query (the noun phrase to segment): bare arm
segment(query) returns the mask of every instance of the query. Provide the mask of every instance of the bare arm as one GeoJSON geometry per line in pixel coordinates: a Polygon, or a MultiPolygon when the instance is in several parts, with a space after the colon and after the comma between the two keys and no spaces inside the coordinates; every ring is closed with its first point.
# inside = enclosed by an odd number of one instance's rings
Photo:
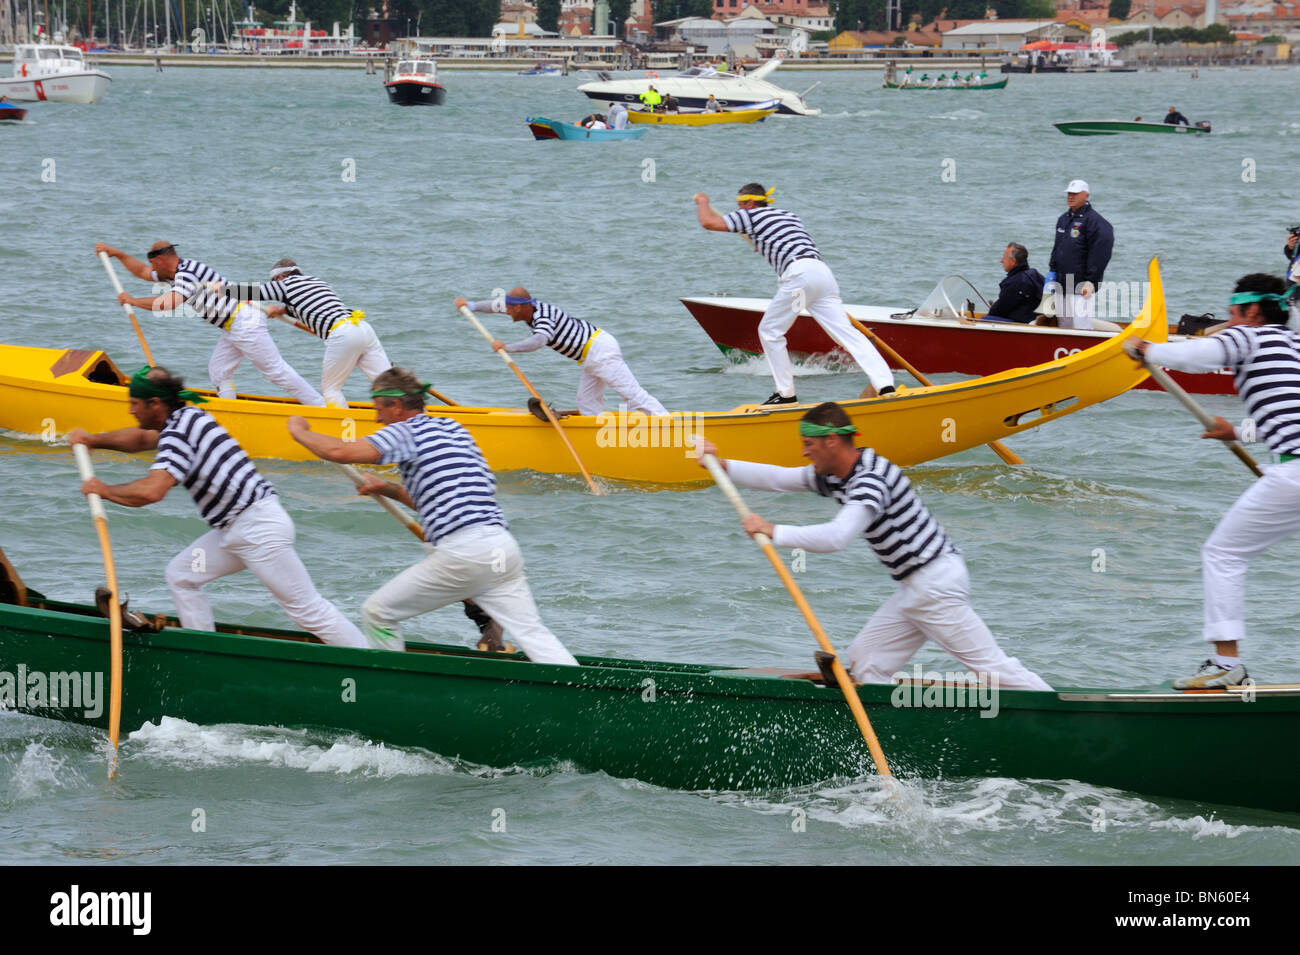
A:
{"type": "Polygon", "coordinates": [[[101,242],[96,244],[95,253],[104,252],[122,262],[129,272],[139,279],[146,281],[151,281],[153,277],[153,270],[148,264],[101,242]]]}
{"type": "Polygon", "coordinates": [[[726,232],[730,231],[722,217],[712,208],[708,196],[703,193],[697,193],[694,197],[696,204],[698,221],[705,230],[726,232]]]}
{"type": "Polygon", "coordinates": [[[95,493],[105,500],[128,507],[140,507],[150,505],[162,499],[178,481],[164,469],[153,469],[143,478],[121,485],[108,485],[96,478],[85,481],[82,486],[83,494],[95,493]]]}
{"type": "Polygon", "coordinates": [[[130,453],[156,449],[161,432],[135,427],[130,427],[113,431],[91,434],[79,428],[74,429],[66,435],[69,445],[83,444],[90,448],[108,449],[130,453]]]}
{"type": "Polygon", "coordinates": [[[379,463],[382,452],[367,440],[344,441],[338,438],[313,432],[305,419],[300,416],[292,416],[286,424],[292,437],[318,457],[324,460],[340,463],[379,463]]]}
{"type": "Polygon", "coordinates": [[[419,510],[403,485],[384,481],[372,475],[366,475],[366,483],[357,488],[357,494],[365,496],[384,496],[396,501],[413,511],[419,510]]]}

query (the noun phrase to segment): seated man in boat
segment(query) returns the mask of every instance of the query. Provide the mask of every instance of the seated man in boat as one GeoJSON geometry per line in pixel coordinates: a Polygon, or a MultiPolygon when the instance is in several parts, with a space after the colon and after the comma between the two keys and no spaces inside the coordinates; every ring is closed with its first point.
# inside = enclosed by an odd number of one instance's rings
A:
{"type": "Polygon", "coordinates": [[[986,320],[1032,323],[1035,319],[1035,311],[1041,299],[1045,278],[1036,270],[1029,267],[1027,248],[1019,243],[1010,243],[1000,260],[1006,274],[1000,285],[998,298],[990,307],[986,320]]]}
{"type": "MultiPolygon", "coordinates": [[[[817,554],[843,550],[860,537],[866,540],[899,587],[874,613],[847,651],[848,670],[857,682],[890,683],[928,638],[986,681],[992,675],[1000,688],[1051,690],[1041,678],[1004,653],[970,603],[968,571],[960,553],[918,497],[901,469],[869,448],[856,448],[853,437],[859,432],[841,406],[826,401],[804,414],[798,428],[808,466],[791,468],[734,460],[721,462],[736,485],[759,490],[790,492],[804,491],[835,499],[841,506],[832,521],[810,526],[776,525],[753,513],[741,523],[748,534],[764,533],[777,547],[798,547],[817,554]]],[[[700,452],[717,454],[712,444],[702,440],[700,452]]]]}
{"type": "Polygon", "coordinates": [[[286,313],[325,343],[321,390],[328,405],[332,407],[348,407],[342,388],[352,371],[359,368],[372,383],[375,377],[392,366],[371,325],[365,321],[365,313],[345,306],[332,288],[321,279],[303,274],[292,259],[285,258],[278,261],[270,271],[270,281],[258,285],[241,283],[224,289],[225,294],[239,301],[255,301],[281,303],[267,307],[268,314],[286,313]]]}
{"type": "Polygon", "coordinates": [[[746,183],[737,196],[738,209],[724,217],[711,208],[707,194],[696,193],[698,223],[707,230],[744,233],[756,250],[762,253],[780,277],[780,285],[759,323],[759,337],[777,389],[763,404],[797,403],[792,366],[786,343],[786,333],[805,308],[834,342],[851,355],[870,382],[864,398],[894,392],[893,374],[872,343],[851,325],[840,296],[838,284],[797,214],[771,207],[773,190],[765,190],[759,183],[746,183]]]}
{"type": "MultiPolygon", "coordinates": [[[[1246,406],[1247,420],[1256,424],[1258,436],[1277,457],[1278,462],[1244,492],[1221,519],[1202,549],[1204,600],[1203,639],[1213,645],[1214,653],[1194,675],[1173,681],[1174,689],[1210,689],[1239,685],[1249,679],[1238,649],[1245,636],[1245,586],[1250,562],[1271,546],[1300,532],[1300,342],[1288,328],[1287,304],[1295,288],[1275,276],[1256,272],[1239,279],[1229,302],[1229,327],[1211,336],[1157,344],[1139,340],[1125,346],[1145,362],[1187,372],[1213,372],[1225,367],[1234,370],[1236,387],[1246,406]]],[[[1201,437],[1226,441],[1245,440],[1225,418],[1215,417],[1215,427],[1201,437]]]]}
{"type": "Polygon", "coordinates": [[[592,129],[608,129],[610,128],[601,114],[591,114],[583,119],[580,124],[583,128],[592,129]]]}
{"type": "Polygon", "coordinates": [[[146,282],[171,281],[172,289],[162,295],[136,298],[123,291],[118,300],[128,305],[160,312],[178,308],[188,303],[203,320],[221,330],[221,337],[209,360],[209,375],[220,398],[237,398],[233,375],[245,357],[272,383],[282,388],[304,405],[325,406],[325,398],[283,360],[267,328],[267,316],[260,306],[247,302],[239,302],[210,289],[215,284],[226,284],[226,280],[212,268],[194,259],[180,259],[172,243],[161,241],[154,243],[147,255],[148,265],[100,241],[94,249],[120,260],[133,275],[146,282]]]}
{"type": "Polygon", "coordinates": [[[1166,124],[1188,126],[1191,122],[1173,106],[1170,106],[1168,112],[1163,121],[1166,124]]]}
{"type": "Polygon", "coordinates": [[[391,368],[373,382],[376,420],[386,426],[363,440],[348,441],[313,432],[305,419],[296,415],[287,422],[293,438],[321,459],[342,463],[397,464],[403,483],[393,484],[370,475],[358,494],[386,496],[417,512],[425,540],[435,547],[430,554],[385,584],[364,602],[362,610],[365,633],[380,646],[403,651],[400,622],[458,601],[473,600],[495,619],[533,662],[578,665],[573,656],[542,623],[525,577],[522,557],[495,496],[496,482],[471,434],[454,419],[426,415],[424,402],[428,387],[402,368],[391,368]]]}
{"type": "Polygon", "coordinates": [[[630,410],[652,415],[668,415],[667,409],[640,385],[623,358],[618,341],[607,332],[583,320],[573,317],[558,307],[535,299],[524,287],[515,287],[502,299],[491,299],[474,302],[461,298],[454,300],[457,308],[465,306],[476,312],[506,312],[514,322],[525,322],[533,332],[529,337],[508,345],[499,339],[492,342],[493,349],[513,354],[534,351],[546,346],[579,363],[582,368],[577,394],[578,414],[597,416],[603,411],[605,390],[610,387],[619,394],[630,410]]]}
{"type": "Polygon", "coordinates": [[[703,110],[708,113],[712,113],[721,112],[721,106],[716,99],[715,94],[710,94],[703,110]]]}
{"type": "Polygon", "coordinates": [[[677,99],[671,94],[667,94],[664,98],[663,105],[663,111],[667,113],[678,113],[680,109],[677,99]]]}
{"type": "Polygon", "coordinates": [[[238,443],[212,416],[186,402],[202,403],[206,400],[184,388],[184,382],[160,366],[138,370],[129,383],[129,410],[140,426],[93,434],[77,428],[68,433],[68,443],[133,453],[157,448],[158,453],[146,477],[121,485],[108,485],[95,477],[83,483],[82,491],[127,507],[142,507],[159,501],[178,483],[190,493],[201,516],[213,529],[181,550],[168,565],[165,574],[182,627],[203,631],[215,630],[210,602],[201,587],[214,580],[247,569],[261,581],[295,624],[328,644],[364,648],[371,646],[361,632],[331,603],[319,594],[294,548],[295,530],[272,485],[261,476],[238,443]]]}

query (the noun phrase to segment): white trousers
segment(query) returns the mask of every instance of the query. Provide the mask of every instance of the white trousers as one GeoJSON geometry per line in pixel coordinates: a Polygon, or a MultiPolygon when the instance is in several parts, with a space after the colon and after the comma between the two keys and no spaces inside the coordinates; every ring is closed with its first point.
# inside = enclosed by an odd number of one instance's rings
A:
{"type": "Polygon", "coordinates": [[[347,407],[347,401],[342,389],[353,369],[359,367],[372,383],[379,374],[393,367],[371,325],[364,321],[354,324],[345,320],[336,326],[325,341],[321,390],[327,404],[332,407],[347,407]]]}
{"type": "Polygon", "coordinates": [[[1056,307],[1058,327],[1089,330],[1093,330],[1093,318],[1095,306],[1096,292],[1086,297],[1075,293],[1067,294],[1059,285],[1053,292],[1056,307]]]}
{"type": "Polygon", "coordinates": [[[579,413],[583,415],[599,415],[603,409],[605,390],[611,387],[622,397],[629,409],[651,415],[668,415],[666,408],[640,385],[623,358],[618,342],[615,337],[602,330],[592,342],[583,363],[578,389],[577,400],[579,413]]]}
{"type": "Polygon", "coordinates": [[[791,264],[780,277],[780,286],[766,309],[758,328],[759,337],[779,394],[788,397],[795,394],[794,377],[785,336],[802,309],[806,309],[835,343],[850,355],[878,391],[894,384],[892,372],[872,343],[851,325],[844,308],[837,283],[830,269],[819,259],[800,259],[791,264]]]}
{"type": "Polygon", "coordinates": [[[228,328],[221,332],[221,337],[209,360],[209,377],[221,398],[235,398],[234,372],[245,357],[270,381],[294,397],[303,405],[324,406],[326,401],[310,384],[284,361],[267,328],[267,317],[264,311],[254,303],[242,302],[233,317],[228,328]]]}
{"type": "Polygon", "coordinates": [[[523,570],[523,561],[517,542],[504,527],[476,525],[453,533],[439,540],[430,556],[400,573],[367,599],[362,608],[363,626],[378,642],[400,633],[399,625],[402,620],[466,599],[472,599],[495,620],[533,662],[578,665],[577,661],[541,621],[523,570]]]}
{"type": "Polygon", "coordinates": [[[183,627],[210,632],[215,627],[209,601],[201,587],[210,581],[248,569],[264,584],[294,623],[329,644],[365,648],[371,646],[361,632],[332,604],[319,594],[294,548],[295,530],[292,520],[274,496],[249,505],[227,528],[213,530],[199,538],[172,559],[166,569],[166,578],[183,627]]]}
{"type": "Polygon", "coordinates": [[[952,552],[938,557],[898,583],[898,589],[876,611],[849,648],[847,656],[852,677],[862,683],[889,683],[927,639],[934,642],[977,675],[997,674],[1000,688],[1051,690],[1041,678],[1001,650],[990,631],[970,604],[968,572],[961,556],[952,552]]]}
{"type": "Polygon", "coordinates": [[[1209,641],[1239,641],[1245,638],[1244,604],[1247,569],[1252,559],[1274,544],[1300,531],[1300,460],[1271,467],[1245,491],[1225,514],[1202,548],[1204,594],[1204,640],[1209,641]]]}

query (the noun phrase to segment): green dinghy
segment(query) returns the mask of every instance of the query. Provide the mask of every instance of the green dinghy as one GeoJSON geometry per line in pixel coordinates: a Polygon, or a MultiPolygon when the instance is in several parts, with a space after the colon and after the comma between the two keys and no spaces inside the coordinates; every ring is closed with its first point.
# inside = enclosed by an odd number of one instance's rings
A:
{"type": "MultiPolygon", "coordinates": [[[[872,761],[838,689],[822,686],[816,673],[586,657],[579,668],[529,663],[521,657],[411,641],[406,653],[325,646],[298,632],[220,626],[215,634],[183,629],[172,618],[160,632],[124,634],[123,735],[167,715],[200,724],[236,723],[339,731],[493,767],[565,765],[684,790],[771,790],[872,773],[872,761]]],[[[1209,804],[1300,813],[1300,794],[1291,750],[1300,734],[1300,686],[1189,694],[1157,689],[976,692],[973,688],[918,684],[860,686],[858,690],[895,772],[902,778],[996,777],[1066,779],[1209,804]],[[1232,753],[1232,760],[1205,759],[1207,753],[1232,753]]],[[[106,727],[108,706],[67,697],[68,675],[102,673],[109,667],[109,624],[95,609],[27,594],[28,606],[0,603],[0,699],[7,708],[45,717],[106,727]],[[50,698],[57,685],[64,685],[63,699],[50,698]]]]}
{"type": "Polygon", "coordinates": [[[1116,135],[1122,133],[1147,133],[1171,135],[1198,136],[1211,134],[1211,124],[1204,121],[1193,126],[1135,121],[1067,121],[1052,124],[1064,134],[1074,136],[1116,135]]]}

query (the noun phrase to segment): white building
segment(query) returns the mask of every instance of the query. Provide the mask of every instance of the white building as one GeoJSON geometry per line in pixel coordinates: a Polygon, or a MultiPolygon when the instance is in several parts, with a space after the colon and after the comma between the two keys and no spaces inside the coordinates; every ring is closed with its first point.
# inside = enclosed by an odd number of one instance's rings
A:
{"type": "Polygon", "coordinates": [[[942,33],[941,48],[945,50],[1017,50],[1027,43],[1047,38],[1074,40],[1084,36],[1081,31],[1050,20],[988,20],[969,24],[942,33]]]}

